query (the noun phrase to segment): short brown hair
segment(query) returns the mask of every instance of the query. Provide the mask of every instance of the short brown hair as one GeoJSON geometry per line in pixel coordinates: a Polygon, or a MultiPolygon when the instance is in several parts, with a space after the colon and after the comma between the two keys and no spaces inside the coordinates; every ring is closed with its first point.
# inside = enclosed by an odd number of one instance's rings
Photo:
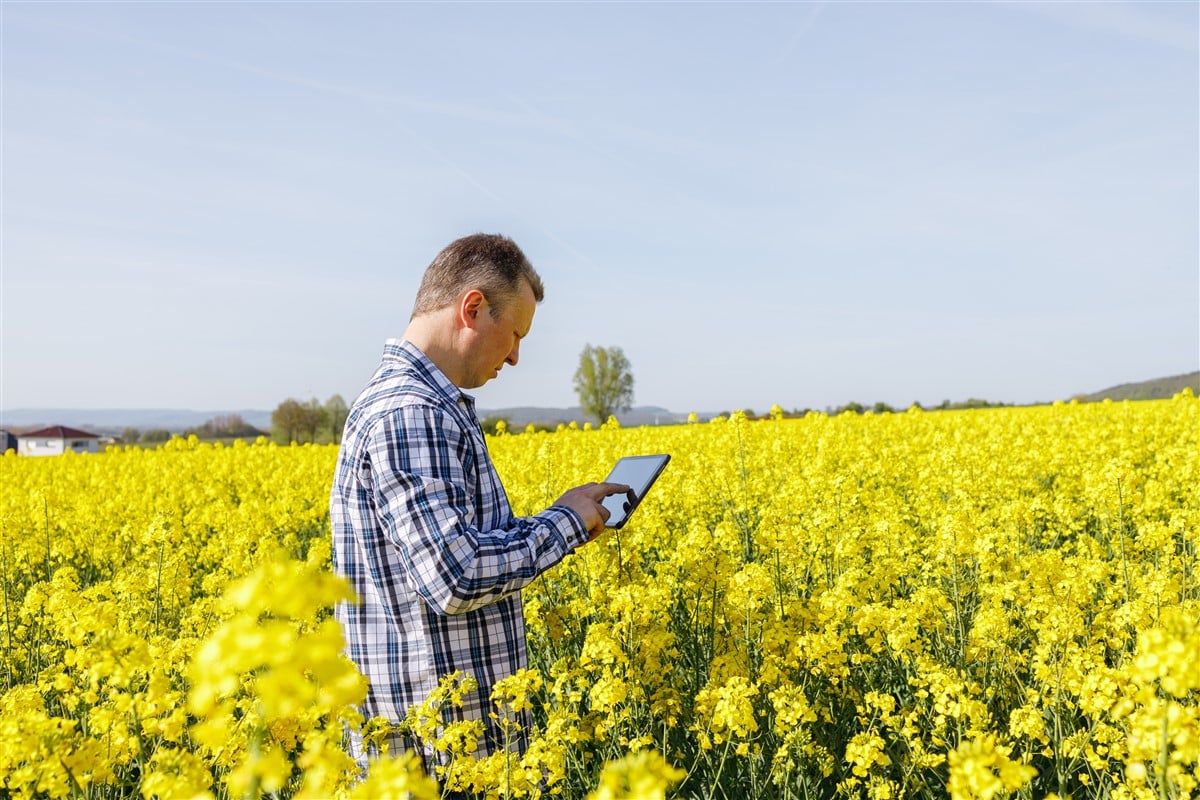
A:
{"type": "Polygon", "coordinates": [[[412,317],[434,312],[453,304],[462,292],[472,288],[480,290],[488,300],[493,316],[499,315],[511,300],[520,293],[522,280],[528,283],[537,302],[541,302],[545,293],[541,279],[519,247],[510,238],[497,234],[484,234],[480,233],[457,239],[442,250],[426,269],[417,293],[412,317]]]}

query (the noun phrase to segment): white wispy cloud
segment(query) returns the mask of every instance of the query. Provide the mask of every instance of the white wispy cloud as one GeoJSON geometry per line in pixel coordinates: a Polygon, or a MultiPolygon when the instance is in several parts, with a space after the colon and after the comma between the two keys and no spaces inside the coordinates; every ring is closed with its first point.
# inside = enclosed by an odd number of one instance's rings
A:
{"type": "Polygon", "coordinates": [[[1105,32],[1166,47],[1194,52],[1200,49],[1196,27],[1198,7],[1195,3],[1147,0],[1143,2],[1015,2],[1003,0],[999,4],[1018,11],[1036,14],[1068,25],[1105,32]]]}

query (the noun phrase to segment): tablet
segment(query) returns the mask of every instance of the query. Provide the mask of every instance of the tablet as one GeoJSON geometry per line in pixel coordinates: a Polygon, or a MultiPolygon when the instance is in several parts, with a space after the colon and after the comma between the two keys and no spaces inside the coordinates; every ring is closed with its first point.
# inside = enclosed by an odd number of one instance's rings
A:
{"type": "Polygon", "coordinates": [[[622,527],[670,460],[670,456],[665,454],[622,457],[604,481],[623,484],[631,486],[631,496],[618,494],[606,497],[601,503],[611,513],[605,527],[617,529],[622,527]]]}

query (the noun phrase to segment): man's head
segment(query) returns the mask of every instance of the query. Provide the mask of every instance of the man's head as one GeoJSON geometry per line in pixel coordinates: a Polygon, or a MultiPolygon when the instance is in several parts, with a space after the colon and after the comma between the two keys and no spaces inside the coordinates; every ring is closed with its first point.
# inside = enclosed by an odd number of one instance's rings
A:
{"type": "Polygon", "coordinates": [[[543,297],[543,286],[540,278],[516,244],[504,236],[477,234],[456,240],[440,252],[427,269],[420,286],[405,338],[417,345],[460,389],[476,388],[496,377],[504,365],[517,365],[521,340],[529,333],[536,305],[543,297]]]}
{"type": "Polygon", "coordinates": [[[501,314],[507,305],[522,294],[523,284],[528,284],[536,303],[542,301],[544,293],[541,279],[519,247],[510,238],[493,234],[474,234],[456,240],[442,250],[426,269],[414,303],[413,317],[438,311],[456,303],[463,293],[471,289],[478,289],[489,302],[489,312],[494,316],[501,314]]]}

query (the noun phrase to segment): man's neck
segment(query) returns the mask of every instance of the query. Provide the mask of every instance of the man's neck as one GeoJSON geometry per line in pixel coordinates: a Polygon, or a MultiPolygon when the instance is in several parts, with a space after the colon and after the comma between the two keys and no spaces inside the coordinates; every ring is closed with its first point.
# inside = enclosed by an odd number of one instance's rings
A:
{"type": "Polygon", "coordinates": [[[455,345],[456,341],[452,321],[441,311],[412,318],[402,337],[417,347],[457,386],[461,386],[462,378],[462,360],[455,345]]]}

